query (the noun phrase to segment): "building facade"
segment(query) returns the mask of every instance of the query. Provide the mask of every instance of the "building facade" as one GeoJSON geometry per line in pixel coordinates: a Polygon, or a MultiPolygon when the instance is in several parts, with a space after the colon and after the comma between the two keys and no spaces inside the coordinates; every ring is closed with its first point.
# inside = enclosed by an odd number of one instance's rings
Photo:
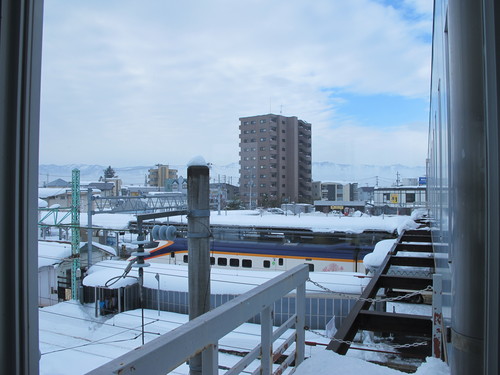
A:
{"type": "Polygon", "coordinates": [[[346,201],[355,201],[359,200],[358,183],[349,183],[327,182],[314,181],[312,184],[312,196],[313,200],[346,201]]]}
{"type": "Polygon", "coordinates": [[[311,148],[311,124],[299,119],[295,116],[289,117],[273,114],[240,118],[240,195],[242,202],[250,208],[258,206],[276,206],[282,203],[296,202],[311,203],[312,199],[311,148]]]}
{"type": "Polygon", "coordinates": [[[388,187],[386,188],[378,187],[374,189],[374,205],[378,213],[389,213],[410,214],[413,209],[420,208],[427,208],[427,194],[426,187],[422,186],[400,186],[398,187],[388,187]]]}
{"type": "Polygon", "coordinates": [[[172,179],[178,179],[177,173],[177,169],[172,169],[167,165],[157,164],[156,167],[148,170],[148,186],[155,186],[160,188],[165,186],[167,180],[172,179]]]}

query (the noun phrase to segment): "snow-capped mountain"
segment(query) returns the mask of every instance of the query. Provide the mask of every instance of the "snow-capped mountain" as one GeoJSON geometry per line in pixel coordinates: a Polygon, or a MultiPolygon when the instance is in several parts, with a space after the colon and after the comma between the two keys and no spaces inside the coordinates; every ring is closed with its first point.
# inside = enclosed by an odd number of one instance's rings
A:
{"type": "MultiPolygon", "coordinates": [[[[391,186],[397,179],[412,178],[425,176],[425,166],[412,167],[401,165],[378,166],[374,165],[356,165],[340,164],[329,162],[312,162],[312,169],[313,181],[346,182],[357,182],[361,186],[373,186],[378,182],[379,186],[391,186]]],[[[41,164],[39,168],[39,178],[40,186],[58,178],[70,181],[72,170],[76,168],[80,170],[80,181],[97,181],[107,167],[103,165],[72,164],[66,165],[41,164]]],[[[117,167],[112,166],[119,178],[126,184],[143,185],[147,179],[148,171],[152,166],[117,167]]],[[[237,162],[224,165],[211,165],[210,177],[216,181],[226,182],[237,185],[239,176],[239,164],[237,162]]],[[[178,170],[178,175],[186,178],[187,172],[185,165],[170,165],[170,167],[178,170]]]]}

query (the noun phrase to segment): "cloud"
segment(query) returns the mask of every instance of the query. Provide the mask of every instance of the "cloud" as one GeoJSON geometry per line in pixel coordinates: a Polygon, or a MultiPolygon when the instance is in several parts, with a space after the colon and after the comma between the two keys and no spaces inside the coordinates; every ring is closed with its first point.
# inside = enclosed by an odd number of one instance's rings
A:
{"type": "Polygon", "coordinates": [[[324,140],[348,134],[337,129],[340,97],[331,97],[331,89],[367,95],[385,94],[416,98],[427,98],[430,72],[430,45],[421,37],[432,30],[426,28],[425,3],[412,0],[405,1],[420,13],[417,20],[406,17],[404,12],[386,5],[366,0],[338,1],[327,0],[253,1],[214,0],[209,2],[115,1],[58,2],[46,0],[43,55],[41,162],[76,162],[133,165],[162,162],[180,164],[200,153],[207,159],[219,164],[238,160],[238,117],[271,112],[297,116],[313,124],[313,155],[327,155],[329,149],[324,140]],[[69,144],[70,153],[61,154],[59,148],[69,144]]]}

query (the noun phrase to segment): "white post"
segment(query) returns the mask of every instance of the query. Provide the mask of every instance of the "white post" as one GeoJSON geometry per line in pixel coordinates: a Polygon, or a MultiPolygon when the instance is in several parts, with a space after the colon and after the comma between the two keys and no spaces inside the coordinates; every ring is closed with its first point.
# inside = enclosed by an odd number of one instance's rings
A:
{"type": "Polygon", "coordinates": [[[296,344],[295,365],[296,369],[304,359],[305,353],[305,300],[306,302],[305,282],[297,287],[296,302],[296,327],[295,325],[296,333],[296,344]]]}
{"type": "Polygon", "coordinates": [[[272,355],[273,351],[272,346],[272,336],[273,332],[272,317],[272,307],[268,306],[262,310],[261,315],[261,369],[260,374],[267,375],[272,374],[272,355]]]}

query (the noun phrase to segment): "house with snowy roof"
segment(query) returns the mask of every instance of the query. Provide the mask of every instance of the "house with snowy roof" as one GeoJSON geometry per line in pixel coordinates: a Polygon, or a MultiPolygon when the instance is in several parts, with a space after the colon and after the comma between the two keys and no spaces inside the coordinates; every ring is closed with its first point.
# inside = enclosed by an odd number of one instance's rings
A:
{"type": "MultiPolygon", "coordinates": [[[[38,188],[38,195],[39,199],[44,200],[47,204],[49,208],[58,205],[58,207],[70,207],[72,199],[71,197],[72,193],[71,188],[65,187],[47,187],[43,188],[38,188]]],[[[80,188],[80,212],[87,212],[88,204],[87,198],[88,194],[88,188],[80,188]]],[[[92,191],[92,195],[99,195],[102,191],[93,187],[92,191]]]]}
{"type": "MultiPolygon", "coordinates": [[[[59,241],[38,241],[38,300],[39,306],[48,306],[53,305],[62,300],[66,300],[71,298],[71,269],[73,261],[71,243],[59,241]]],[[[91,265],[104,260],[111,259],[116,256],[116,251],[112,247],[93,242],[92,247],[91,265]]],[[[83,275],[88,268],[89,264],[88,260],[87,243],[82,242],[80,245],[80,267],[83,275]]]]}

